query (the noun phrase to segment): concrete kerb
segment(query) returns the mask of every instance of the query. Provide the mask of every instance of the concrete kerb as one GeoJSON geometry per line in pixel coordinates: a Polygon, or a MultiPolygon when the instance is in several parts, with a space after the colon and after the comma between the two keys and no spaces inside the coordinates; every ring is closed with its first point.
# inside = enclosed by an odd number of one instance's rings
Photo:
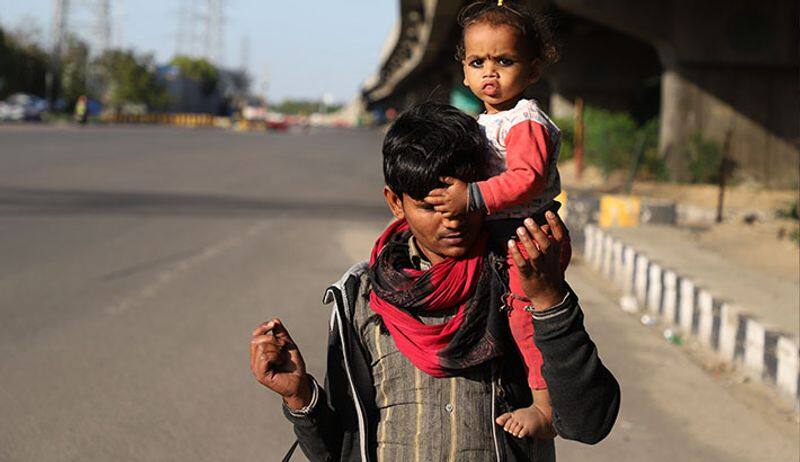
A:
{"type": "Polygon", "coordinates": [[[679,298],[679,292],[678,290],[680,278],[676,272],[668,269],[664,271],[663,278],[663,288],[662,309],[661,311],[663,320],[670,325],[675,325],[677,321],[679,298]]]}
{"type": "Polygon", "coordinates": [[[645,255],[637,254],[634,249],[635,260],[634,279],[634,293],[641,306],[645,306],[647,301],[648,279],[648,274],[650,265],[650,261],[645,255]]]}
{"type": "Polygon", "coordinates": [[[661,320],[664,324],[678,328],[684,335],[696,337],[700,344],[717,354],[722,361],[741,368],[750,377],[776,386],[781,394],[792,398],[796,405],[800,404],[800,341],[765,324],[730,302],[715,296],[708,289],[698,285],[693,279],[666,268],[605,232],[602,228],[590,224],[585,227],[585,258],[590,265],[611,281],[626,295],[634,295],[642,308],[652,317],[661,320]]]}
{"type": "Polygon", "coordinates": [[[687,335],[693,334],[696,328],[699,314],[696,310],[696,292],[694,283],[690,278],[683,277],[680,281],[680,294],[679,298],[680,304],[678,317],[680,326],[683,333],[687,335]]]}
{"type": "Polygon", "coordinates": [[[779,389],[785,394],[790,397],[796,397],[800,396],[800,343],[797,338],[784,337],[779,338],[777,342],[777,349],[776,354],[777,360],[776,383],[779,389]]]}

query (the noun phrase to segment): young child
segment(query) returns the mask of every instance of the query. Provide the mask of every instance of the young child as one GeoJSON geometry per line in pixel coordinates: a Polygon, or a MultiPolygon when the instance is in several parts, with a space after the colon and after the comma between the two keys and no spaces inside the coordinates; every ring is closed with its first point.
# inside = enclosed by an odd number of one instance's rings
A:
{"type": "MultiPolygon", "coordinates": [[[[462,28],[462,39],[458,49],[458,57],[463,66],[464,83],[484,103],[485,111],[477,120],[496,151],[496,170],[489,180],[469,183],[450,178],[441,179],[448,186],[433,190],[425,200],[445,216],[454,216],[475,211],[484,213],[492,236],[496,239],[511,239],[526,217],[531,217],[540,224],[545,223],[543,216],[547,210],[557,211],[560,206],[555,200],[560,191],[560,179],[556,165],[560,142],[560,131],[534,101],[522,97],[526,88],[537,81],[543,68],[558,58],[549,28],[543,18],[534,15],[508,1],[496,0],[491,2],[479,1],[468,5],[459,13],[459,23],[462,28]]],[[[534,395],[534,404],[528,408],[518,409],[497,419],[506,431],[520,437],[534,434],[542,414],[551,413],[546,384],[541,374],[542,357],[533,340],[533,324],[527,310],[529,303],[522,293],[517,266],[509,258],[509,322],[513,336],[527,367],[528,381],[534,395]]],[[[567,242],[562,253],[562,268],[567,268],[572,250],[567,242]]]]}

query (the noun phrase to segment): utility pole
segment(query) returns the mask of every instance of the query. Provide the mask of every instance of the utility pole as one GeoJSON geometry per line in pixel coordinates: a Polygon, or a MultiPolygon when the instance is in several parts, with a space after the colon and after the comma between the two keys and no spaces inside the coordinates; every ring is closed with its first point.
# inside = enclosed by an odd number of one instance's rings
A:
{"type": "Polygon", "coordinates": [[[57,98],[57,88],[56,90],[57,77],[60,72],[61,57],[63,50],[64,42],[66,41],[68,24],[69,10],[69,0],[53,0],[53,19],[51,31],[50,55],[51,61],[51,65],[46,77],[46,97],[51,106],[57,98]]]}
{"type": "Polygon", "coordinates": [[[224,29],[225,17],[224,12],[225,0],[205,0],[204,22],[205,42],[204,58],[218,66],[224,65],[224,48],[225,44],[224,37],[225,36],[224,29]]]}
{"type": "Polygon", "coordinates": [[[111,0],[97,0],[96,11],[96,41],[98,50],[97,51],[98,55],[110,49],[112,44],[112,25],[111,4],[111,0]]]}
{"type": "Polygon", "coordinates": [[[178,12],[178,22],[176,36],[175,55],[182,55],[194,57],[198,55],[198,22],[202,15],[198,13],[198,7],[197,2],[190,0],[182,0],[178,12]]]}
{"type": "Polygon", "coordinates": [[[240,61],[239,68],[242,73],[247,74],[250,61],[250,43],[249,36],[245,35],[241,38],[240,53],[240,61]]]}

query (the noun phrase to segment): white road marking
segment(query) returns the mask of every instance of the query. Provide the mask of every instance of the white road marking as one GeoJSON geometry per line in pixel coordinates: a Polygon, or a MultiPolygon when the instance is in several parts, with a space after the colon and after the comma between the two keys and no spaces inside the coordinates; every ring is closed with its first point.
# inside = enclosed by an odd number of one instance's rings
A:
{"type": "Polygon", "coordinates": [[[241,233],[208,246],[195,255],[179,262],[158,273],[152,282],[144,286],[137,292],[126,297],[105,309],[106,313],[110,315],[119,315],[142,304],[156,295],[171,282],[184,273],[196,266],[240,245],[249,239],[259,234],[265,230],[269,222],[265,220],[256,223],[241,233]]]}

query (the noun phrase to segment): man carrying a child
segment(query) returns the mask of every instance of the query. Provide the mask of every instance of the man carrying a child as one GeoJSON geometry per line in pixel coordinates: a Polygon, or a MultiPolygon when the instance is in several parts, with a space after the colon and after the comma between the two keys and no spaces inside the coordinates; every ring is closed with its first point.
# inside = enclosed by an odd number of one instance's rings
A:
{"type": "Polygon", "coordinates": [[[499,243],[488,234],[478,213],[446,217],[423,200],[431,190],[442,187],[441,178],[452,177],[468,183],[485,179],[489,145],[475,120],[449,106],[426,102],[400,115],[389,131],[383,145],[386,202],[396,219],[378,239],[369,262],[354,266],[326,291],[325,301],[334,305],[330,326],[325,386],[307,372],[298,346],[278,318],[261,325],[252,333],[250,366],[258,382],[282,396],[285,416],[292,424],[303,452],[311,461],[484,461],[555,461],[554,435],[591,444],[603,439],[613,427],[620,404],[620,388],[610,371],[604,367],[584,326],[578,297],[564,280],[561,247],[568,237],[559,216],[547,211],[545,225],[527,219],[517,231],[515,240],[499,243]],[[504,414],[533,405],[525,365],[511,338],[507,315],[508,275],[507,255],[511,255],[527,300],[537,346],[543,358],[541,372],[549,394],[524,438],[502,424],[504,414]]]}

